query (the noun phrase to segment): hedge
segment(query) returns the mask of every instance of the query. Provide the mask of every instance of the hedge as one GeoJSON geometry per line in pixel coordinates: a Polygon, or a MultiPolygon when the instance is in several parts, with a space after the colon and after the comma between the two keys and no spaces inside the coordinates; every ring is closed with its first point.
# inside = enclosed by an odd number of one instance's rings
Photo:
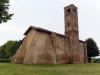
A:
{"type": "Polygon", "coordinates": [[[8,59],[0,59],[0,62],[10,62],[12,60],[8,59]]]}

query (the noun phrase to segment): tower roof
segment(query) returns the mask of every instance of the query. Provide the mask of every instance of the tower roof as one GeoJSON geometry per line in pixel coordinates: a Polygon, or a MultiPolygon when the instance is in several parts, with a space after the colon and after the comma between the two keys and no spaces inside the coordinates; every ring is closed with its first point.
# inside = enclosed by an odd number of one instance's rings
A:
{"type": "Polygon", "coordinates": [[[77,9],[77,7],[73,4],[71,4],[65,7],[63,8],[73,8],[77,9]]]}

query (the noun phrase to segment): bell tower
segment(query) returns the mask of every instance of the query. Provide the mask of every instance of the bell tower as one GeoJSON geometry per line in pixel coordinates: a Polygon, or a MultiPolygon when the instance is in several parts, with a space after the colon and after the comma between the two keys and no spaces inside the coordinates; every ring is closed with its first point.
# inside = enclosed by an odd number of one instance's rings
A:
{"type": "Polygon", "coordinates": [[[77,11],[77,7],[72,4],[64,8],[64,12],[65,24],[65,41],[66,55],[66,63],[79,63],[79,38],[78,23],[78,17],[77,13],[78,15],[77,11]]]}

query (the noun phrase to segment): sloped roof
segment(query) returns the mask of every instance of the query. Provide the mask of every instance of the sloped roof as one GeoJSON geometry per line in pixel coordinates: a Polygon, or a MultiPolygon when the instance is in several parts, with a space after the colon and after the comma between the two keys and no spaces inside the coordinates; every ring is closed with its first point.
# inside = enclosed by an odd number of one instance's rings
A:
{"type": "Polygon", "coordinates": [[[30,26],[26,32],[25,31],[24,35],[27,35],[27,33],[31,32],[29,31],[33,29],[36,30],[44,32],[51,34],[51,33],[55,33],[55,34],[60,36],[65,37],[65,35],[58,33],[45,29],[38,27],[30,26]]]}
{"type": "MultiPolygon", "coordinates": [[[[55,34],[60,36],[65,37],[65,35],[58,33],[45,29],[38,27],[30,26],[26,31],[24,34],[24,35],[28,35],[26,34],[29,33],[32,29],[44,32],[51,34],[51,33],[55,33],[55,34]]],[[[79,42],[86,43],[85,41],[79,40],[79,42]]]]}
{"type": "Polygon", "coordinates": [[[76,8],[77,10],[77,7],[73,4],[68,5],[70,6],[63,7],[66,8],[76,8]]]}

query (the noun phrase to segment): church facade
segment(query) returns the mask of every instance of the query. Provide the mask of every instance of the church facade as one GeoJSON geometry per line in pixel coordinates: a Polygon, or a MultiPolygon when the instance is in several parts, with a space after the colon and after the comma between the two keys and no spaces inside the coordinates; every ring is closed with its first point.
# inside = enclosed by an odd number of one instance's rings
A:
{"type": "Polygon", "coordinates": [[[13,57],[11,62],[13,63],[26,64],[67,64],[71,63],[72,64],[87,63],[87,45],[85,41],[79,40],[78,22],[78,16],[77,7],[72,4],[64,8],[64,12],[65,26],[65,35],[64,35],[51,31],[45,29],[32,26],[30,26],[28,30],[24,33],[25,37],[23,40],[23,41],[16,53],[13,57]]]}

